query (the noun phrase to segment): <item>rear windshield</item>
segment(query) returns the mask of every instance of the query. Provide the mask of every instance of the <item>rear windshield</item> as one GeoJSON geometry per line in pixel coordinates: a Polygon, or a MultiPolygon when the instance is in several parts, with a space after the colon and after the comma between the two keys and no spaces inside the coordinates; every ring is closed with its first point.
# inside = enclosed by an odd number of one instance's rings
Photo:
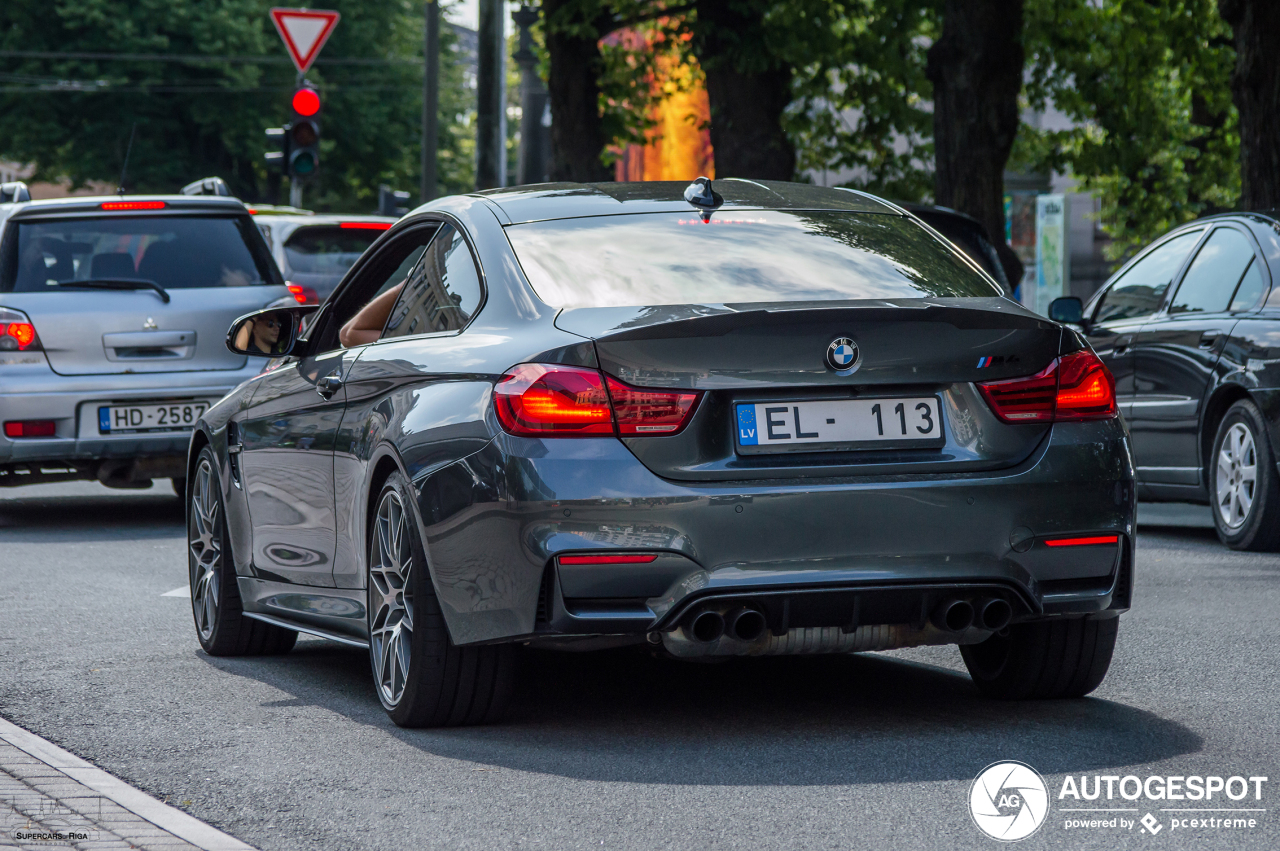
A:
{"type": "Polygon", "coordinates": [[[714,214],[707,224],[696,214],[634,214],[537,222],[506,227],[506,232],[529,281],[544,303],[561,308],[708,303],[744,303],[925,297],[992,297],[1002,295],[1002,290],[916,223],[902,216],[864,213],[752,211],[714,214]]]}
{"type": "Polygon", "coordinates": [[[381,235],[382,231],[373,229],[345,229],[338,226],[306,226],[295,231],[284,244],[288,272],[331,277],[335,285],[368,247],[381,235]]]}
{"type": "Polygon", "coordinates": [[[153,281],[166,289],[275,285],[283,283],[264,246],[262,239],[249,217],[154,216],[142,217],[83,218],[9,223],[0,258],[0,292],[33,292],[53,290],[59,283],[107,279],[140,279],[153,281]]]}

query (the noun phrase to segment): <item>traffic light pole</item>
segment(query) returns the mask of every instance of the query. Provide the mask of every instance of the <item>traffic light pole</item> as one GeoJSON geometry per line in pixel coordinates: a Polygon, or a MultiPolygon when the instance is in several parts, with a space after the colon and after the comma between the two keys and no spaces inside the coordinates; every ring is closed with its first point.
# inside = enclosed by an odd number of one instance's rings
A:
{"type": "Polygon", "coordinates": [[[506,170],[504,89],[506,48],[504,32],[504,0],[479,0],[479,15],[477,87],[477,128],[476,181],[477,189],[499,188],[505,185],[506,170]]]}
{"type": "Polygon", "coordinates": [[[435,198],[438,184],[437,167],[438,143],[439,49],[439,32],[440,14],[438,0],[424,0],[424,77],[422,127],[421,176],[420,199],[423,204],[435,198]]]}

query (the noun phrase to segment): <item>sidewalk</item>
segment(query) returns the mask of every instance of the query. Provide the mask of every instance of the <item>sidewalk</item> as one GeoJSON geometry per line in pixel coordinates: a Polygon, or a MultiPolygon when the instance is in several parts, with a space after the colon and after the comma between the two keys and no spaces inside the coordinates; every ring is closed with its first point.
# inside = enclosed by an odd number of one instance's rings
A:
{"type": "Polygon", "coordinates": [[[0,849],[76,848],[85,851],[140,849],[159,851],[255,851],[250,846],[130,786],[89,763],[0,718],[0,849]]]}

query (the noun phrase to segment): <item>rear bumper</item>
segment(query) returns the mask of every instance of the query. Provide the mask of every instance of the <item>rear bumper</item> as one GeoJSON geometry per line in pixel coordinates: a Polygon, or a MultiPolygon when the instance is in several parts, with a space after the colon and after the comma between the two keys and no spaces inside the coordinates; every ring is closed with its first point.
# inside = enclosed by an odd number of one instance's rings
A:
{"type": "Polygon", "coordinates": [[[538,635],[601,635],[671,629],[697,604],[750,602],[765,610],[775,631],[777,614],[788,598],[825,601],[809,609],[807,626],[847,626],[841,606],[853,605],[858,591],[893,592],[875,599],[883,612],[926,611],[938,594],[999,595],[1013,604],[1018,619],[1109,613],[1127,609],[1133,562],[1134,478],[1128,443],[1119,421],[1057,425],[1026,462],[998,473],[845,479],[774,480],[691,485],[658,478],[617,441],[497,439],[484,450],[418,481],[421,514],[436,587],[455,641],[465,643],[538,635]],[[602,550],[661,553],[648,574],[638,565],[561,569],[556,556],[602,550]],[[1045,540],[1083,534],[1118,534],[1118,546],[1049,549],[1045,540]]]}
{"type": "Polygon", "coordinates": [[[4,484],[5,470],[34,470],[42,464],[63,464],[93,475],[94,462],[148,458],[176,458],[184,461],[190,440],[191,430],[160,431],[135,434],[100,434],[97,425],[97,407],[106,404],[199,401],[216,402],[241,383],[257,374],[262,364],[253,362],[247,369],[231,371],[84,376],[60,376],[52,373],[6,378],[5,391],[0,397],[0,421],[23,420],[54,420],[55,437],[9,439],[0,432],[0,484],[4,484]]]}

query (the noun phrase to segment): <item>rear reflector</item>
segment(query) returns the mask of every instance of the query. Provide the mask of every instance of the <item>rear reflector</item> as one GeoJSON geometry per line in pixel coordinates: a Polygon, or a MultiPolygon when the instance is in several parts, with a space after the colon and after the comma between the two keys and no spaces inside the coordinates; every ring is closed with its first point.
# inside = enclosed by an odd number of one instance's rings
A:
{"type": "Polygon", "coordinates": [[[387,230],[391,227],[391,223],[385,222],[342,222],[339,227],[343,229],[387,230]]]}
{"type": "Polygon", "coordinates": [[[8,438],[41,437],[55,437],[55,422],[51,420],[30,420],[28,421],[8,421],[4,423],[4,433],[8,438]]]}
{"type": "Polygon", "coordinates": [[[163,209],[167,206],[166,202],[160,201],[124,201],[120,202],[105,202],[99,205],[101,209],[107,211],[157,210],[163,209]]]}
{"type": "Polygon", "coordinates": [[[621,435],[666,435],[678,433],[686,423],[701,393],[693,391],[668,391],[631,387],[610,376],[606,376],[607,385],[621,435]]]}
{"type": "Polygon", "coordinates": [[[648,555],[572,555],[560,556],[558,560],[560,564],[571,565],[635,564],[650,563],[657,559],[657,555],[652,554],[648,555]]]}
{"type": "Polygon", "coordinates": [[[1046,540],[1045,544],[1050,547],[1088,546],[1095,545],[1115,544],[1118,543],[1119,535],[1104,535],[1100,536],[1055,539],[1053,540],[1046,540]]]}
{"type": "Polygon", "coordinates": [[[563,365],[521,364],[509,371],[496,385],[494,399],[496,413],[504,429],[515,435],[536,437],[545,436],[563,437],[613,435],[614,427],[612,413],[601,373],[596,370],[563,365]]]}
{"type": "Polygon", "coordinates": [[[1086,350],[1063,356],[1035,375],[1021,378],[978,383],[978,388],[998,417],[1006,423],[1040,423],[1108,419],[1117,415],[1114,380],[1110,372],[1094,353],[1086,350]]]}

